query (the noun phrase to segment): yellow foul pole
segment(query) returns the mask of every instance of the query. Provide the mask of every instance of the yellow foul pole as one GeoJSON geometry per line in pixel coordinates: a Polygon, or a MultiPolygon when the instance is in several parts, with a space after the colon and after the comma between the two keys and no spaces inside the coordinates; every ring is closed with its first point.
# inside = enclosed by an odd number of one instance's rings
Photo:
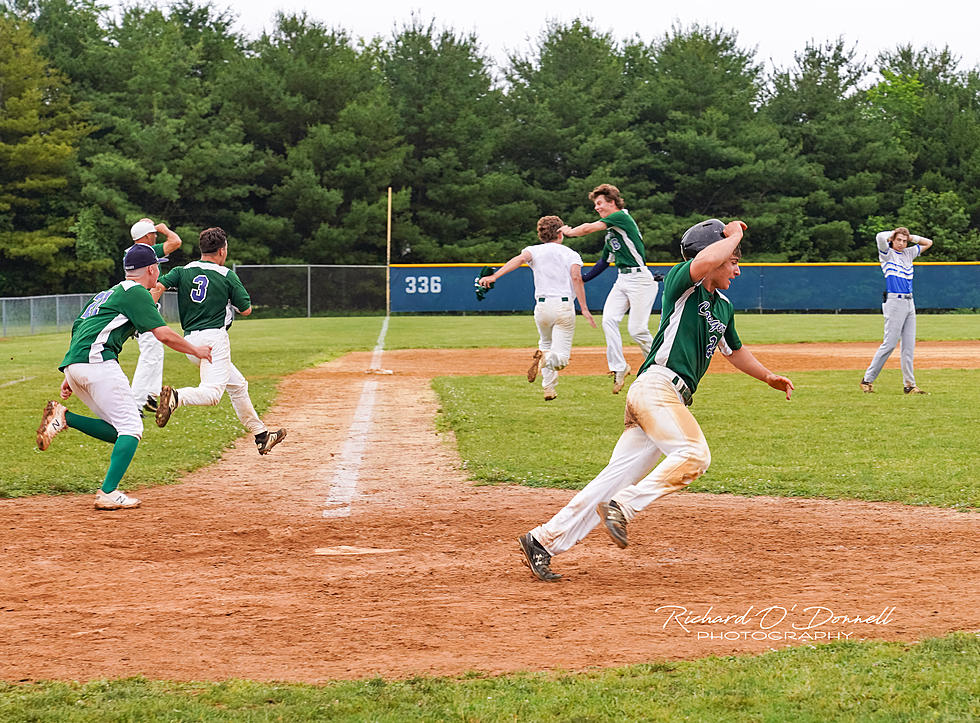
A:
{"type": "Polygon", "coordinates": [[[386,263],[386,316],[390,316],[390,269],[391,247],[391,233],[392,201],[392,189],[389,185],[388,190],[387,219],[387,240],[386,263]]]}

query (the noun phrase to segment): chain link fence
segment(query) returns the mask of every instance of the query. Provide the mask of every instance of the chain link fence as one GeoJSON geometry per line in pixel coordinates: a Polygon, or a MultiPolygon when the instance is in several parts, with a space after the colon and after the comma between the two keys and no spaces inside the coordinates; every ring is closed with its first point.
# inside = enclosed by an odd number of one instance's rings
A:
{"type": "Polygon", "coordinates": [[[271,317],[345,315],[352,314],[384,314],[387,306],[385,266],[349,265],[236,265],[234,269],[248,291],[252,302],[254,315],[271,317]]]}
{"type": "MultiPolygon", "coordinates": [[[[86,294],[68,294],[20,297],[8,297],[0,298],[0,336],[8,337],[69,331],[74,321],[94,295],[95,292],[86,294]]],[[[164,319],[169,323],[179,322],[176,293],[166,292],[161,300],[164,319]]]]}

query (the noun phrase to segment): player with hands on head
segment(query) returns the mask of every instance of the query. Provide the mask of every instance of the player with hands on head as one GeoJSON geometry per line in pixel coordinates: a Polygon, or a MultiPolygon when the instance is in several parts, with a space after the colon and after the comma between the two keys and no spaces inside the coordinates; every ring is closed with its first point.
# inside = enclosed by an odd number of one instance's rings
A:
{"type": "MultiPolygon", "coordinates": [[[[164,361],[164,351],[162,343],[151,333],[137,333],[139,356],[132,380],[131,388],[136,406],[141,412],[145,411],[155,413],[162,385],[164,361]]],[[[145,244],[152,248],[158,257],[165,258],[182,246],[182,239],[164,223],[154,224],[150,218],[144,217],[132,225],[130,232],[134,244],[145,244]],[[161,244],[156,241],[158,233],[166,238],[161,244]]],[[[157,304],[158,311],[161,305],[157,304]]]]}
{"type": "Polygon", "coordinates": [[[605,301],[602,314],[602,326],[606,341],[609,374],[613,377],[612,394],[618,394],[632,370],[625,358],[619,324],[629,311],[628,331],[630,335],[639,346],[644,356],[649,353],[653,339],[649,326],[649,319],[658,291],[658,283],[646,264],[646,253],[638,226],[627,210],[618,188],[610,184],[600,184],[588,196],[601,220],[581,224],[575,227],[563,226],[561,230],[566,237],[578,237],[605,230],[605,239],[600,258],[592,269],[583,274],[583,282],[587,282],[599,275],[614,261],[618,270],[618,277],[605,301]]]}
{"type": "Polygon", "coordinates": [[[898,227],[891,231],[879,232],[876,236],[879,259],[886,282],[886,290],[883,296],[882,310],[884,317],[884,338],[862,379],[859,387],[866,393],[873,393],[873,384],[896,346],[901,340],[901,367],[904,383],[904,394],[927,394],[916,385],[913,366],[916,329],[916,313],[912,292],[914,270],[912,261],[934,244],[931,239],[910,234],[908,227],[898,227]]]}
{"type": "Polygon", "coordinates": [[[627,394],[624,429],[605,468],[577,494],[552,519],[518,538],[524,562],[540,581],[557,581],[561,576],[550,569],[552,557],[569,549],[601,522],[617,547],[624,548],[628,545],[627,524],[656,499],[686,487],[706,471],[711,461],[708,445],[698,423],[688,408],[716,350],[720,350],[734,367],[791,397],[793,382],[768,370],[741,342],[735,330],[733,305],[723,293],[739,274],[740,244],[746,224],[736,220],[726,224],[713,218],[689,229],[682,242],[683,263],[675,265],[665,277],[662,321],[649,354],[627,394]]]}
{"type": "Polygon", "coordinates": [[[138,244],[131,247],[124,257],[125,280],[95,295],[73,324],[69,349],[59,368],[65,374],[59,395],[66,401],[74,392],[98,417],[87,417],[71,412],[60,402],[48,400],[36,437],[37,447],[44,452],[56,435],[68,427],[113,445],[109,467],[95,500],[95,509],[108,510],[139,507],[140,500],[127,495],[117,488],[132,459],[143,434],[143,423],[138,410],[134,407],[129,383],[118,362],[118,356],[124,343],[136,332],[150,334],[175,350],[209,362],[212,355],[207,345],[191,343],[166,326],[148,289],[155,287],[159,274],[159,263],[168,259],[158,257],[150,245],[138,244]]]}
{"type": "Polygon", "coordinates": [[[252,434],[259,454],[265,455],[286,437],[286,429],[270,431],[257,415],[248,393],[248,382],[232,362],[228,331],[236,311],[246,317],[252,312],[249,294],[235,272],[225,266],[228,253],[228,242],[226,232],[217,226],[202,231],[199,236],[201,259],[181,267],[175,267],[159,278],[154,291],[159,296],[167,288],[176,289],[181,326],[188,341],[211,346],[212,358],[204,362],[189,356],[200,368],[200,384],[195,387],[174,388],[168,385],[163,386],[156,415],[156,424],[164,427],[179,406],[217,406],[226,390],[236,415],[248,431],[252,434]]]}
{"type": "Polygon", "coordinates": [[[534,283],[534,317],[539,333],[539,342],[527,374],[528,381],[533,384],[540,370],[545,401],[555,400],[558,374],[569,362],[575,325],[575,311],[573,297],[577,300],[582,314],[595,329],[596,325],[587,305],[581,276],[582,260],[578,253],[563,245],[562,220],[556,216],[544,216],[537,221],[537,234],[541,244],[526,247],[494,273],[478,278],[477,283],[487,290],[502,276],[526,264],[532,268],[534,283]]]}

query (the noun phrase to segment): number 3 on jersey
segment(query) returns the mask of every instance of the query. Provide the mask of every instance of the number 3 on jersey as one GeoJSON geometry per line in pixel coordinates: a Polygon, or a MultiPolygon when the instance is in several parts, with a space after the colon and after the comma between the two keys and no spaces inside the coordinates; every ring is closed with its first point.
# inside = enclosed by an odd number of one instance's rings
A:
{"type": "Polygon", "coordinates": [[[194,285],[190,292],[190,297],[193,302],[197,303],[201,303],[205,300],[208,284],[208,279],[206,275],[200,274],[195,277],[192,281],[194,285]]]}

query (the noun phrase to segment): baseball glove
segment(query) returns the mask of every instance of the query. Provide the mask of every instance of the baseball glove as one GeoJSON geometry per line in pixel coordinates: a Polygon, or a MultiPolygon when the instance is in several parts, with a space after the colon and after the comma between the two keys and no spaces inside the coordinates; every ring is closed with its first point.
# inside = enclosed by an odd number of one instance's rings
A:
{"type": "Polygon", "coordinates": [[[489,288],[485,288],[479,284],[479,280],[484,277],[489,276],[496,272],[495,268],[488,266],[484,266],[474,280],[474,290],[478,301],[482,301],[485,297],[488,290],[493,288],[495,284],[491,282],[489,288]]]}

